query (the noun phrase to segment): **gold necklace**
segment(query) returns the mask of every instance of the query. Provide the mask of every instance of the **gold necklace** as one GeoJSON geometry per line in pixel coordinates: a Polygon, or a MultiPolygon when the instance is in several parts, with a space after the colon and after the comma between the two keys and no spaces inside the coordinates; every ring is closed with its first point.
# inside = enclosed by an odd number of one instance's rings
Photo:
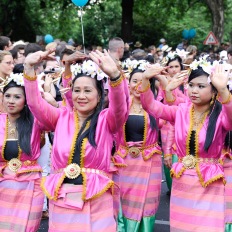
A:
{"type": "Polygon", "coordinates": [[[10,121],[9,119],[8,121],[9,135],[15,138],[16,138],[17,131],[16,126],[13,126],[10,121]]]}
{"type": "Polygon", "coordinates": [[[204,121],[209,111],[210,110],[207,110],[204,112],[200,114],[201,115],[197,117],[193,106],[192,108],[193,122],[193,126],[196,128],[198,128],[204,121]]]}
{"type": "Polygon", "coordinates": [[[134,113],[138,114],[142,114],[141,113],[143,109],[141,104],[139,104],[139,109],[137,110],[134,103],[134,100],[132,100],[132,106],[134,113]]]}

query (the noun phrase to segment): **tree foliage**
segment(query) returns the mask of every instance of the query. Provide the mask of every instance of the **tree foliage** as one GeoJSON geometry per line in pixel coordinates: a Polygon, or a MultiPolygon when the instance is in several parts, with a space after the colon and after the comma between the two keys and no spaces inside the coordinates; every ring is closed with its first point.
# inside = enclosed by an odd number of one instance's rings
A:
{"type": "MultiPolygon", "coordinates": [[[[197,32],[196,37],[190,42],[198,45],[202,45],[202,43],[213,26],[211,11],[206,3],[207,0],[172,0],[168,1],[160,0],[131,0],[133,9],[133,15],[131,27],[127,27],[126,30],[130,30],[126,42],[134,42],[138,40],[142,42],[145,47],[153,44],[158,45],[159,39],[163,37],[167,40],[169,45],[175,46],[182,40],[182,31],[185,29],[195,28],[197,32]]],[[[0,34],[7,35],[14,40],[24,39],[26,41],[34,42],[37,35],[42,35],[51,34],[55,38],[67,41],[69,38],[73,38],[77,43],[82,43],[82,39],[80,15],[80,9],[69,0],[0,0],[0,34]]],[[[122,19],[122,2],[128,0],[90,0],[84,9],[83,16],[83,21],[86,45],[101,45],[106,46],[109,38],[116,36],[123,36],[121,33],[122,19]]],[[[224,28],[224,40],[227,41],[231,39],[232,35],[232,17],[231,13],[232,7],[232,2],[229,0],[223,0],[223,6],[225,22],[224,28]]],[[[214,2],[218,1],[212,0],[214,2]]]]}

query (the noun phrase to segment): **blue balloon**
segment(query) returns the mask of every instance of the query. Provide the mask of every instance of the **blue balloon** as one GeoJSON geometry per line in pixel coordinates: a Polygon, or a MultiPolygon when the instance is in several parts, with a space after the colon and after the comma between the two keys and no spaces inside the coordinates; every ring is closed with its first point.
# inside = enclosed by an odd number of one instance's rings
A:
{"type": "Polygon", "coordinates": [[[73,3],[77,6],[82,7],[86,5],[87,4],[89,0],[72,0],[73,3]]]}
{"type": "Polygon", "coordinates": [[[189,39],[191,39],[195,37],[196,35],[196,30],[193,28],[189,30],[188,35],[189,39]]]}
{"type": "Polygon", "coordinates": [[[53,36],[49,34],[47,34],[46,36],[45,34],[44,40],[46,44],[48,44],[54,41],[53,36]]]}
{"type": "Polygon", "coordinates": [[[189,39],[189,30],[184,29],[182,32],[182,37],[187,40],[189,39]]]}

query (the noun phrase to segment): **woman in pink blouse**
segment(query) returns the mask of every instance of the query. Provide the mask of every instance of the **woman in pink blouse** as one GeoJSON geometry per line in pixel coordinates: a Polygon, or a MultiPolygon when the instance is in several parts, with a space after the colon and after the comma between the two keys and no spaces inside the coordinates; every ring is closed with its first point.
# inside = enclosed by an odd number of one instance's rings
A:
{"type": "Polygon", "coordinates": [[[177,106],[170,106],[164,105],[154,99],[149,87],[149,80],[152,76],[152,68],[144,73],[142,84],[139,88],[141,95],[141,101],[144,109],[156,118],[161,118],[174,124],[175,128],[175,140],[177,148],[178,162],[173,164],[171,171],[173,177],[173,184],[171,197],[170,214],[170,224],[172,232],[183,231],[196,231],[200,232],[204,231],[219,232],[224,232],[224,189],[225,179],[222,165],[218,161],[221,155],[227,131],[232,129],[232,104],[231,95],[227,88],[228,76],[222,65],[217,65],[213,73],[211,73],[211,83],[209,83],[209,74],[203,69],[204,61],[196,67],[194,67],[188,79],[188,94],[191,102],[182,103],[177,106]],[[218,99],[215,98],[218,93],[218,99]]]}
{"type": "Polygon", "coordinates": [[[110,232],[116,231],[116,224],[113,213],[113,202],[111,190],[114,184],[110,177],[110,166],[111,152],[113,141],[113,136],[126,120],[127,114],[127,102],[128,94],[125,90],[125,81],[123,77],[114,62],[106,51],[103,53],[97,51],[90,54],[91,59],[110,77],[109,104],[109,108],[102,110],[104,99],[104,91],[102,82],[97,80],[97,71],[92,69],[90,73],[86,67],[72,80],[72,89],[73,111],[68,108],[56,108],[50,105],[42,99],[38,90],[34,70],[34,65],[42,60],[49,58],[52,51],[42,52],[40,51],[28,56],[25,61],[25,74],[24,72],[26,92],[30,109],[41,124],[43,129],[55,131],[54,138],[53,148],[51,156],[52,166],[52,171],[50,175],[42,180],[41,185],[45,193],[50,200],[49,215],[49,231],[87,231],[91,232],[104,231],[110,232]]]}

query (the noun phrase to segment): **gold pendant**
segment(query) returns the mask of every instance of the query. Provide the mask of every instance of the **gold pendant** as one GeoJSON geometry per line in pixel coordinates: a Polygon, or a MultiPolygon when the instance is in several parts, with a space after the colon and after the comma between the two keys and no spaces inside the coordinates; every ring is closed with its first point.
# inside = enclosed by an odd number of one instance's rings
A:
{"type": "Polygon", "coordinates": [[[137,158],[138,157],[140,153],[140,149],[136,147],[130,147],[129,150],[129,152],[132,158],[137,158]]]}
{"type": "Polygon", "coordinates": [[[22,164],[22,163],[19,159],[15,158],[11,159],[8,163],[8,165],[9,169],[13,172],[16,172],[21,168],[22,164]]]}
{"type": "Polygon", "coordinates": [[[64,170],[66,177],[70,179],[74,179],[78,177],[81,173],[81,169],[79,165],[75,163],[71,163],[73,164],[69,164],[64,170]]]}
{"type": "Polygon", "coordinates": [[[196,165],[197,161],[195,157],[191,155],[185,155],[187,156],[183,157],[182,162],[185,168],[189,169],[193,169],[196,165]]]}

